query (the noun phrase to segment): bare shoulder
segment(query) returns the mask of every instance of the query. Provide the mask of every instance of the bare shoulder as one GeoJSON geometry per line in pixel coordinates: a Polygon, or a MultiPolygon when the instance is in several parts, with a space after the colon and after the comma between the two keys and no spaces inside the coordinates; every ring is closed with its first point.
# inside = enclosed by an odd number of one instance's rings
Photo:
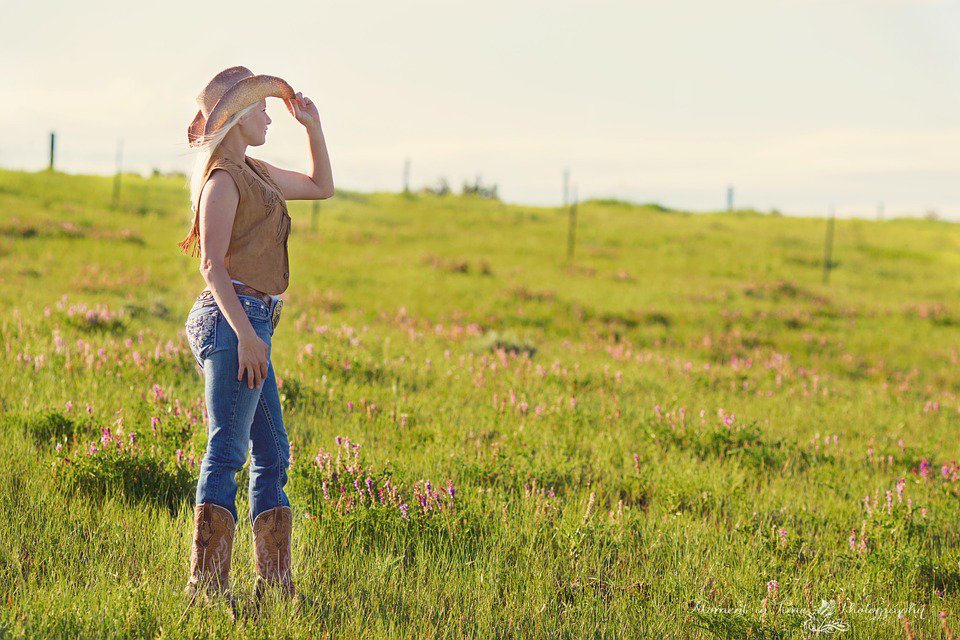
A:
{"type": "Polygon", "coordinates": [[[233,177],[228,171],[219,168],[212,171],[201,191],[200,202],[206,201],[206,209],[225,210],[230,213],[235,212],[240,200],[240,190],[233,177]]]}
{"type": "Polygon", "coordinates": [[[212,171],[204,187],[204,193],[208,193],[215,198],[219,199],[226,198],[239,200],[240,193],[239,188],[233,176],[228,171],[219,168],[212,171]]]}

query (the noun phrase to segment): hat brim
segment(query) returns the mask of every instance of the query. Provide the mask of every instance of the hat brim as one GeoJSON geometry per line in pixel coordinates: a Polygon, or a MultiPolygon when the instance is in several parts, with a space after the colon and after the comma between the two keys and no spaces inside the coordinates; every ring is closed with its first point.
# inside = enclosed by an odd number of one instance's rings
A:
{"type": "Polygon", "coordinates": [[[188,128],[188,136],[189,146],[193,147],[198,145],[203,133],[206,121],[201,110],[198,110],[197,114],[188,128]]]}
{"type": "Polygon", "coordinates": [[[204,118],[202,112],[198,112],[188,129],[189,146],[194,147],[200,145],[223,126],[229,118],[246,107],[268,97],[275,97],[287,99],[294,99],[296,95],[292,87],[284,80],[276,76],[262,75],[254,75],[240,80],[226,92],[215,105],[208,118],[204,118]]]}

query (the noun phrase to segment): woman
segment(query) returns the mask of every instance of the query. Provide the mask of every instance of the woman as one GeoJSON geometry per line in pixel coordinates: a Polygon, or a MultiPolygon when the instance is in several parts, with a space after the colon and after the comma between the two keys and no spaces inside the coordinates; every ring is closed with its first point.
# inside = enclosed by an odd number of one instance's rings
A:
{"type": "Polygon", "coordinates": [[[253,530],[256,579],[255,598],[259,601],[268,585],[277,585],[285,596],[297,596],[291,573],[292,510],[284,490],[289,462],[289,447],[270,355],[272,339],[283,303],[277,296],[288,288],[289,276],[287,244],[291,223],[284,200],[327,199],[334,193],[330,163],[316,105],[278,77],[255,74],[240,65],[217,73],[197,98],[200,109],[188,130],[188,143],[199,150],[191,185],[191,203],[194,214],[193,228],[179,245],[185,252],[195,242],[206,287],[196,300],[186,320],[187,340],[204,377],[209,436],[197,486],[190,576],[184,593],[191,598],[220,594],[230,598],[229,573],[237,514],[235,473],[242,468],[251,449],[249,476],[250,521],[253,530]],[[309,175],[278,168],[245,155],[246,147],[263,145],[270,119],[266,112],[266,97],[282,97],[290,113],[307,129],[313,164],[309,175]]]}

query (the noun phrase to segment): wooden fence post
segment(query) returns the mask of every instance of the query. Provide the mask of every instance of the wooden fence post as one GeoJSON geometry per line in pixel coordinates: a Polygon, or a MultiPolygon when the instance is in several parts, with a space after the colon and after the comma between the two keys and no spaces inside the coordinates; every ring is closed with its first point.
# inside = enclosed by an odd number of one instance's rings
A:
{"type": "Polygon", "coordinates": [[[115,208],[119,207],[121,184],[122,166],[122,153],[123,141],[121,137],[118,142],[116,162],[117,168],[114,184],[112,207],[115,208]]]}
{"type": "Polygon", "coordinates": [[[574,254],[576,224],[577,218],[577,212],[578,198],[576,185],[574,185],[574,190],[573,201],[569,209],[568,239],[567,254],[567,258],[568,262],[572,262],[574,254]]]}
{"type": "Polygon", "coordinates": [[[831,206],[829,219],[828,219],[825,242],[823,269],[823,283],[827,285],[829,278],[830,272],[832,268],[832,252],[835,221],[835,215],[833,207],[831,206]]]}

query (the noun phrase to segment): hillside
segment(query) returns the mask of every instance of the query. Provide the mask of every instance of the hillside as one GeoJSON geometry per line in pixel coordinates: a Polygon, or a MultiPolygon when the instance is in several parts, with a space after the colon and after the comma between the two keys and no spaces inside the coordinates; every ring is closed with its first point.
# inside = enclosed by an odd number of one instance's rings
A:
{"type": "MultiPolygon", "coordinates": [[[[196,637],[205,633],[275,636],[456,637],[669,637],[792,637],[809,615],[773,610],[775,602],[805,607],[847,598],[846,637],[901,637],[897,615],[857,613],[856,608],[902,608],[916,632],[940,633],[939,611],[960,612],[960,513],[958,506],[960,399],[960,225],[926,220],[837,220],[830,281],[821,281],[825,221],[738,212],[697,215],[611,201],[581,203],[574,262],[566,263],[567,212],[457,196],[344,192],[318,204],[315,228],[311,202],[291,202],[290,285],[271,349],[294,456],[288,492],[295,507],[294,573],[317,604],[293,616],[278,603],[263,619],[238,620],[184,609],[177,593],[187,575],[196,464],[204,449],[203,383],[186,343],[183,320],[204,283],[193,259],[177,249],[191,218],[183,180],[124,176],[121,207],[111,209],[112,178],[0,170],[0,332],[5,351],[0,380],[0,441],[7,464],[0,467],[0,636],[196,637]],[[446,491],[443,506],[407,517],[376,503],[345,510],[322,497],[317,454],[338,451],[338,435],[360,444],[364,468],[377,483],[390,476],[411,497],[428,481],[446,491]],[[107,455],[85,455],[105,441],[104,427],[129,445],[107,455]]],[[[252,588],[249,523],[240,518],[233,577],[241,591],[252,588]]],[[[245,481],[239,481],[238,510],[246,509],[245,481]]]]}

